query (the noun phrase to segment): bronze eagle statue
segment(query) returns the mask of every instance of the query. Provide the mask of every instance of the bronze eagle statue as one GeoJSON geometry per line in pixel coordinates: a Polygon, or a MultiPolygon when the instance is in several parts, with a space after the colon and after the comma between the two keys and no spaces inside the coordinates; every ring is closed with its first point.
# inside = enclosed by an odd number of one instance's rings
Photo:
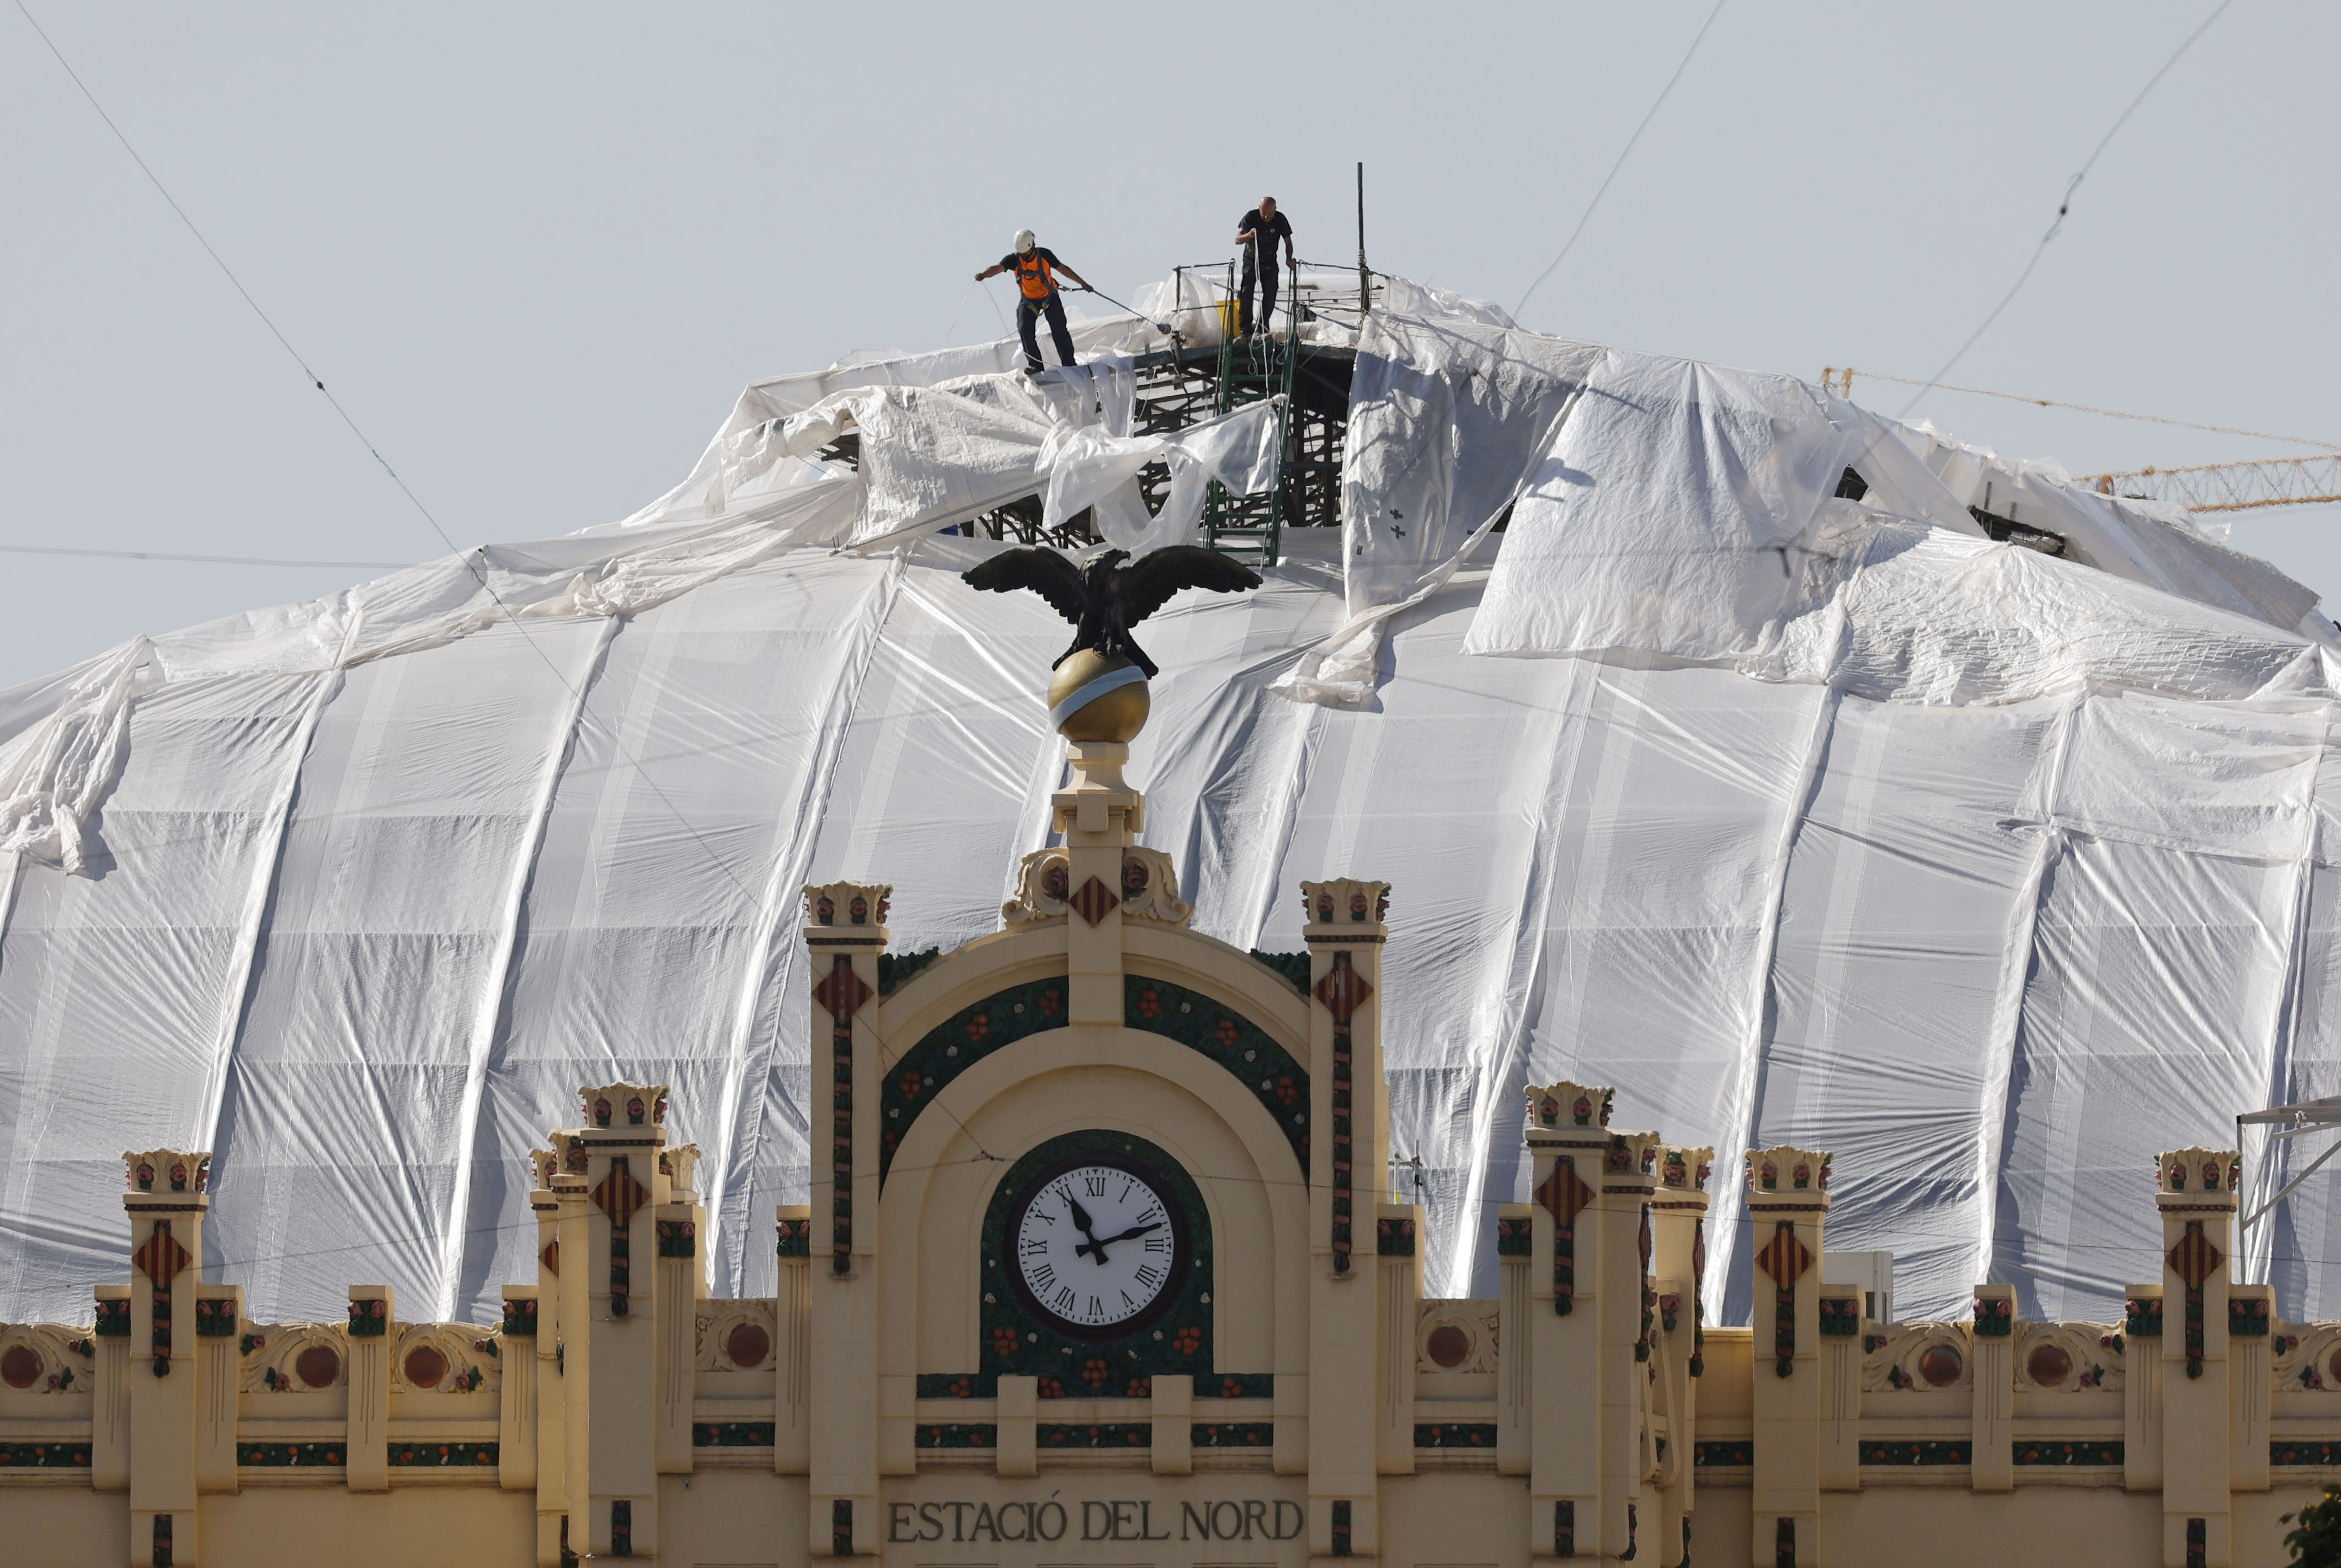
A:
{"type": "Polygon", "coordinates": [[[1213,550],[1188,545],[1156,549],[1124,567],[1130,553],[1118,549],[1105,550],[1081,568],[1054,550],[1029,547],[1009,550],[962,574],[963,580],[975,589],[1004,593],[1024,588],[1035,591],[1077,628],[1073,643],[1051,663],[1053,668],[1081,649],[1093,649],[1103,655],[1126,657],[1151,679],[1159,668],[1131,637],[1130,628],[1151,614],[1184,588],[1198,587],[1222,594],[1259,587],[1262,578],[1243,564],[1213,550]]]}

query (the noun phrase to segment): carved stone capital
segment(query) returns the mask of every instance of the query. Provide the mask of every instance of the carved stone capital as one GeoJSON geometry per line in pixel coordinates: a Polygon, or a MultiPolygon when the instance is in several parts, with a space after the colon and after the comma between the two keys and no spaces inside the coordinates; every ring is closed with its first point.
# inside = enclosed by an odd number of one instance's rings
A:
{"type": "Polygon", "coordinates": [[[1714,1151],[1710,1146],[1683,1146],[1669,1144],[1663,1151],[1659,1170],[1662,1184],[1670,1190],[1705,1193],[1712,1168],[1714,1151]]]}
{"type": "Polygon", "coordinates": [[[659,1168],[669,1176],[673,1201],[686,1203],[695,1199],[695,1167],[702,1158],[702,1153],[694,1143],[671,1146],[660,1152],[659,1168]]]}
{"type": "Polygon", "coordinates": [[[154,1195],[174,1193],[198,1194],[206,1192],[211,1153],[160,1148],[146,1152],[124,1152],[126,1183],[130,1193],[154,1195]]]}
{"type": "Polygon", "coordinates": [[[1603,1165],[1604,1178],[1610,1182],[1656,1183],[1658,1159],[1664,1143],[1658,1132],[1611,1131],[1603,1165]]]}
{"type": "Polygon", "coordinates": [[[1386,919],[1390,884],[1386,882],[1342,878],[1321,882],[1301,882],[1308,926],[1329,926],[1380,924],[1386,919]]]}
{"type": "Polygon", "coordinates": [[[1750,1193],[1778,1197],[1801,1193],[1818,1198],[1828,1193],[1833,1154],[1784,1145],[1766,1150],[1751,1150],[1745,1155],[1747,1189],[1750,1193]]]}
{"type": "Polygon", "coordinates": [[[579,1090],[586,1132],[619,1133],[633,1129],[652,1130],[663,1126],[668,1107],[668,1090],[665,1084],[645,1084],[623,1081],[602,1086],[584,1086],[579,1090]]]}
{"type": "Polygon", "coordinates": [[[2236,1206],[2238,1202],[2243,1164],[2238,1151],[2191,1147],[2164,1154],[2157,1160],[2157,1190],[2159,1207],[2236,1206]]]}
{"type": "Polygon", "coordinates": [[[807,884],[802,890],[807,924],[814,927],[862,928],[878,935],[887,918],[893,889],[892,884],[867,884],[838,882],[825,884],[807,884]]]}
{"type": "Polygon", "coordinates": [[[1531,1128],[1559,1128],[1578,1127],[1607,1129],[1613,1108],[1614,1089],[1582,1085],[1565,1081],[1545,1086],[1527,1085],[1528,1122],[1531,1128]]]}

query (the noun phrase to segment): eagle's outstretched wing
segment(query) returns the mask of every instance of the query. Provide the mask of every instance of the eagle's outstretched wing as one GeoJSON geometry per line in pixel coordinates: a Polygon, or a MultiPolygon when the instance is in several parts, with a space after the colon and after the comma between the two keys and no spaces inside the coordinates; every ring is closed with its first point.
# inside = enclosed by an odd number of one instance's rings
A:
{"type": "Polygon", "coordinates": [[[1260,587],[1262,578],[1239,562],[1214,550],[1190,546],[1174,546],[1155,550],[1115,573],[1115,589],[1122,608],[1125,624],[1134,625],[1189,586],[1225,593],[1260,587]]]}
{"type": "Polygon", "coordinates": [[[1027,547],[1007,551],[961,574],[964,581],[978,590],[1003,593],[1027,588],[1040,594],[1067,620],[1079,625],[1088,596],[1080,569],[1063,555],[1052,550],[1027,547]]]}

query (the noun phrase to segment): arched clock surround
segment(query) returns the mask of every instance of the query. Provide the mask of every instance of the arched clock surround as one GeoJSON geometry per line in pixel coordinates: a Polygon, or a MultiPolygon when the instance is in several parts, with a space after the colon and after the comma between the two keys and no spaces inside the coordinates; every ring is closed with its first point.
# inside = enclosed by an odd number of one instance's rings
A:
{"type": "Polygon", "coordinates": [[[1158,1144],[1133,1133],[1103,1128],[1077,1131],[1046,1140],[1017,1159],[994,1189],[986,1209],[980,1246],[982,1294],[980,1382],[990,1384],[1001,1373],[1024,1373],[1043,1379],[1042,1397],[1146,1397],[1146,1380],[1158,1373],[1185,1373],[1203,1377],[1212,1373],[1214,1259],[1211,1218],[1197,1183],[1178,1160],[1158,1144]],[[1017,1223],[1028,1197],[1054,1171],[1086,1159],[1129,1166],[1143,1174],[1173,1211],[1184,1256],[1172,1284],[1149,1312],[1122,1333],[1070,1333],[1033,1310],[1018,1280],[1012,1253],[1017,1223]]]}

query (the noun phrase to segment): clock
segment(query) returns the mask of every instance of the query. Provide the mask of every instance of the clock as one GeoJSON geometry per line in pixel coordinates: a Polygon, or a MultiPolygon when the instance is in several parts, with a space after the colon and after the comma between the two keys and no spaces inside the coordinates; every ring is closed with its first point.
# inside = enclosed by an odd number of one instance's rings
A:
{"type": "Polygon", "coordinates": [[[1140,1162],[1105,1154],[1081,1154],[1044,1169],[1029,1184],[1010,1213],[1010,1278],[1030,1312],[1061,1333],[1084,1338],[1115,1338],[1141,1328],[1176,1300],[1188,1264],[1189,1250],[1184,1218],[1166,1180],[1140,1162]]]}

